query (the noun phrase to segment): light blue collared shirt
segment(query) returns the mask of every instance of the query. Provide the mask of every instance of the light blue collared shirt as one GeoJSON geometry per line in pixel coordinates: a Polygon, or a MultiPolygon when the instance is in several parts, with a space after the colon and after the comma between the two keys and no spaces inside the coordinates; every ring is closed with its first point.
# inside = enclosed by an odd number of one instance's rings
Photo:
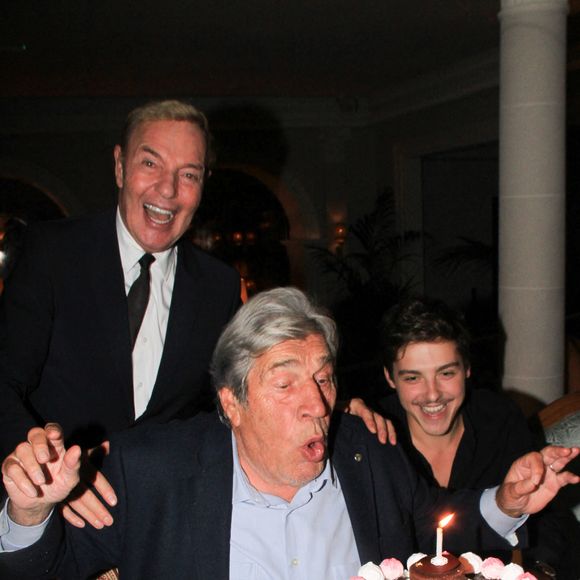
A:
{"type": "Polygon", "coordinates": [[[259,492],[249,482],[239,463],[235,439],[232,434],[234,465],[230,551],[230,580],[311,580],[318,578],[328,580],[344,580],[354,574],[361,565],[350,520],[338,478],[329,461],[321,475],[298,490],[290,503],[278,497],[259,492]]]}

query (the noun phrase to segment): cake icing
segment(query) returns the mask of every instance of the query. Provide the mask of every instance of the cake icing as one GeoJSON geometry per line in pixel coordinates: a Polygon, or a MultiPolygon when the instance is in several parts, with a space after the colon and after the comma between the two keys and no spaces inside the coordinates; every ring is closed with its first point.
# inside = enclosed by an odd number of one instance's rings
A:
{"type": "Polygon", "coordinates": [[[401,562],[394,558],[388,558],[382,561],[380,565],[369,562],[359,568],[357,576],[351,576],[349,580],[394,580],[419,578],[420,579],[461,579],[472,578],[476,580],[537,580],[537,577],[530,573],[524,571],[522,567],[514,563],[506,565],[498,558],[490,557],[483,560],[476,554],[467,551],[458,558],[446,553],[449,563],[445,566],[438,567],[431,564],[431,560],[426,554],[420,553],[413,554],[408,558],[406,571],[401,562]]]}

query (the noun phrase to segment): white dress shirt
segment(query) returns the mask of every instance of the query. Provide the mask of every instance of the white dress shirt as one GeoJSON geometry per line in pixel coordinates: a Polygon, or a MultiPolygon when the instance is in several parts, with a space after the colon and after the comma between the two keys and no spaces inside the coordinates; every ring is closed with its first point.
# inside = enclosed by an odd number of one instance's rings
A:
{"type": "MultiPolygon", "coordinates": [[[[165,251],[153,254],[155,259],[150,268],[151,281],[149,301],[135,344],[132,354],[133,384],[135,418],[141,416],[145,411],[150,400],[161,360],[166,334],[177,263],[177,248],[173,247],[165,251]]],[[[125,285],[126,295],[142,270],[139,261],[145,252],[130,235],[117,208],[116,225],[117,235],[125,285]]]]}

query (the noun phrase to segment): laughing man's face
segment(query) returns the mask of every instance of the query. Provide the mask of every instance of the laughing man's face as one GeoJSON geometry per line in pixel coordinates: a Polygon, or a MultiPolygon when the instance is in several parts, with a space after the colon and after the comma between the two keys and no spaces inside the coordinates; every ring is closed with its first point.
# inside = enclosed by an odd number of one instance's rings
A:
{"type": "Polygon", "coordinates": [[[471,371],[466,367],[454,341],[443,341],[410,343],[400,350],[397,359],[393,365],[393,375],[385,371],[389,385],[396,390],[402,406],[406,412],[412,436],[422,439],[449,435],[457,426],[459,411],[465,397],[465,381],[471,371]]]}
{"type": "Polygon", "coordinates": [[[126,227],[137,243],[148,253],[161,252],[171,247],[186,231],[201,200],[205,168],[206,143],[203,133],[196,125],[186,121],[163,121],[147,121],[135,128],[130,137],[125,152],[117,145],[114,150],[116,183],[119,188],[119,203],[120,213],[126,227]]]}

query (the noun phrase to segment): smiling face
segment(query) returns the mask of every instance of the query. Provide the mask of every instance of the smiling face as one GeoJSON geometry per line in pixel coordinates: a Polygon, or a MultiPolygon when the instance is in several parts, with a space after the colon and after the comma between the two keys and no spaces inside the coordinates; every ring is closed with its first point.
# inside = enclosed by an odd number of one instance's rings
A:
{"type": "Polygon", "coordinates": [[[260,491],[272,494],[290,501],[300,487],[317,477],[323,470],[327,456],[327,437],[331,414],[336,398],[336,390],[333,376],[334,372],[327,346],[322,336],[313,334],[302,340],[286,340],[274,346],[256,359],[248,375],[248,401],[244,404],[240,403],[226,386],[219,391],[220,402],[230,422],[236,438],[240,463],[252,485],[260,491]]]}
{"type": "Polygon", "coordinates": [[[459,411],[465,397],[465,379],[470,375],[470,370],[465,368],[455,343],[450,341],[410,343],[400,350],[398,357],[393,366],[393,376],[385,369],[385,375],[390,386],[396,389],[401,405],[405,409],[412,437],[421,440],[434,437],[451,436],[462,426],[459,411]]]}
{"type": "Polygon", "coordinates": [[[147,252],[159,252],[170,248],[186,231],[201,200],[204,175],[204,164],[206,145],[202,131],[196,125],[186,121],[149,121],[138,125],[132,133],[123,152],[118,144],[114,149],[116,183],[119,188],[119,208],[124,224],[137,243],[147,252]]]}

